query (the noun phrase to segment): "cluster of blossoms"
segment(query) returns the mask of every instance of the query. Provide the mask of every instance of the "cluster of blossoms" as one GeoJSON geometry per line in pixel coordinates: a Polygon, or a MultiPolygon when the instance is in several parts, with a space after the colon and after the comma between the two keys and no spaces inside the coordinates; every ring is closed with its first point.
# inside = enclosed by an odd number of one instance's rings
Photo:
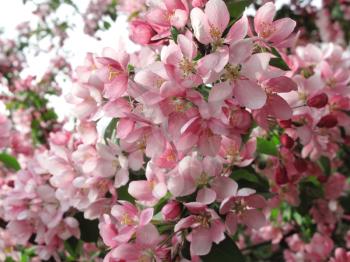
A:
{"type": "MultiPolygon", "coordinates": [[[[330,44],[297,46],[296,22],[289,18],[275,19],[276,9],[274,3],[268,2],[258,9],[253,19],[243,15],[234,20],[224,0],[123,1],[120,10],[130,14],[130,38],[142,47],[136,53],[128,54],[120,43],[116,48],[105,48],[100,55],[88,53],[84,64],[76,69],[76,79],[67,100],[73,107],[78,122],[74,133],[57,128],[45,135],[49,146],[37,149],[27,157],[23,170],[0,181],[0,216],[7,226],[0,233],[4,239],[0,244],[10,254],[14,245],[33,246],[39,259],[62,259],[65,245],[73,239],[100,244],[101,238],[107,251],[98,253],[107,262],[142,261],[221,261],[243,261],[243,257],[291,261],[325,261],[341,262],[350,260],[350,233],[347,177],[350,167],[346,160],[350,153],[346,146],[350,144],[350,69],[349,56],[341,46],[330,44]],[[91,240],[85,233],[96,230],[100,233],[91,240]],[[262,255],[258,247],[265,247],[262,255]]],[[[0,145],[6,148],[11,125],[4,116],[0,122],[3,131],[0,145]]],[[[97,247],[93,244],[85,246],[80,258],[96,251],[97,247]]]]}

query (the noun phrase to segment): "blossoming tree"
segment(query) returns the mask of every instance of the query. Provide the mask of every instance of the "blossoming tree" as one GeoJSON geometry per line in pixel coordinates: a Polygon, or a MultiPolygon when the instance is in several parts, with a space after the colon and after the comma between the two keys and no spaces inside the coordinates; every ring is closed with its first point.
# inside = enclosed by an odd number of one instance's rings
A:
{"type": "MultiPolygon", "coordinates": [[[[344,47],[348,39],[344,17],[324,17],[299,25],[307,15],[337,10],[345,14],[349,6],[346,1],[325,1],[323,10],[316,11],[307,4],[303,6],[293,0],[291,7],[278,10],[272,1],[177,0],[149,1],[119,1],[117,9],[129,18],[130,39],[139,46],[138,52],[128,53],[122,42],[86,55],[85,62],[70,74],[70,70],[62,71],[71,76],[72,86],[65,102],[73,107],[74,130],[66,130],[46,103],[45,94],[47,88],[22,92],[15,88],[13,96],[3,98],[9,113],[0,117],[0,144],[4,151],[0,156],[2,176],[0,182],[0,258],[6,261],[100,261],[109,262],[142,261],[323,261],[350,262],[350,200],[348,180],[350,169],[349,159],[350,129],[350,55],[344,47]],[[250,5],[257,10],[254,16],[249,16],[243,11],[250,5]],[[327,42],[329,35],[336,35],[338,44],[327,42]],[[320,35],[307,36],[306,32],[316,32],[320,35]]],[[[88,33],[94,34],[103,15],[112,15],[116,2],[99,1],[91,3],[88,8],[97,18],[85,15],[88,33]]],[[[0,67],[10,88],[16,68],[0,67]]],[[[33,78],[17,82],[18,87],[31,85],[33,78]]]]}

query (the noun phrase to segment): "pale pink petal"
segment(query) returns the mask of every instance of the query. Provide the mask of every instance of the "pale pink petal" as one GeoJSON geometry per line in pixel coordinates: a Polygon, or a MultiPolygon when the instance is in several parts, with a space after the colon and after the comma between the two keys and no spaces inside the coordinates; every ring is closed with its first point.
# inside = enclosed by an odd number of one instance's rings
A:
{"type": "Polygon", "coordinates": [[[143,210],[142,211],[140,215],[139,225],[143,226],[144,225],[148,224],[152,219],[153,217],[154,209],[152,208],[148,208],[143,210]]]}
{"type": "Polygon", "coordinates": [[[179,46],[183,55],[188,58],[191,59],[195,58],[195,57],[197,54],[197,48],[193,41],[184,35],[180,34],[177,39],[178,46],[179,46]]]}
{"type": "Polygon", "coordinates": [[[232,65],[237,65],[241,64],[248,59],[251,55],[253,51],[254,46],[253,41],[250,40],[252,39],[245,39],[232,44],[229,48],[229,52],[230,56],[229,61],[232,65]]]}
{"type": "Polygon", "coordinates": [[[210,230],[211,232],[211,237],[212,241],[218,244],[225,239],[225,233],[224,235],[225,230],[225,226],[222,222],[221,219],[216,219],[212,221],[210,230]]]}
{"type": "Polygon", "coordinates": [[[234,235],[236,233],[237,227],[237,217],[234,213],[230,212],[231,213],[228,213],[226,217],[225,224],[227,230],[230,235],[234,235]]]}
{"type": "Polygon", "coordinates": [[[196,201],[205,204],[209,205],[210,204],[214,202],[216,198],[216,194],[215,191],[206,187],[200,189],[197,194],[196,201]]]}
{"type": "Polygon", "coordinates": [[[268,106],[269,112],[270,112],[277,118],[281,120],[287,120],[291,118],[293,114],[292,110],[288,103],[281,97],[277,95],[273,94],[269,96],[268,101],[268,106]]]}
{"type": "Polygon", "coordinates": [[[147,181],[143,181],[139,180],[141,181],[132,181],[129,185],[128,191],[130,195],[139,200],[144,201],[148,201],[153,200],[152,188],[151,184],[147,181]]]}
{"type": "Polygon", "coordinates": [[[194,31],[194,34],[198,41],[203,44],[209,44],[211,40],[210,33],[209,35],[210,27],[206,16],[202,10],[198,8],[193,8],[190,15],[192,27],[194,31]]]}
{"type": "Polygon", "coordinates": [[[146,250],[146,247],[152,247],[156,245],[159,241],[160,240],[160,236],[156,227],[152,224],[148,224],[138,228],[136,232],[136,243],[139,244],[141,244],[146,250]]]}
{"type": "Polygon", "coordinates": [[[246,107],[250,109],[258,109],[264,106],[266,102],[267,97],[265,92],[260,86],[253,82],[248,80],[249,81],[238,81],[234,88],[234,89],[233,93],[235,97],[240,104],[241,105],[246,107]]]}
{"type": "Polygon", "coordinates": [[[264,226],[266,223],[266,219],[264,215],[261,211],[255,209],[251,209],[243,212],[240,218],[244,224],[245,224],[249,227],[253,228],[257,230],[264,226]]]}
{"type": "Polygon", "coordinates": [[[203,255],[207,255],[210,251],[212,245],[212,241],[210,231],[211,230],[203,228],[200,228],[193,230],[191,234],[192,238],[190,247],[190,251],[192,255],[203,256],[203,255]]]}
{"type": "Polygon", "coordinates": [[[249,24],[248,19],[244,14],[237,22],[236,21],[229,31],[226,37],[225,42],[228,43],[232,43],[241,40],[245,38],[248,32],[249,24]]]}
{"type": "Polygon", "coordinates": [[[258,33],[262,31],[263,29],[264,24],[271,24],[275,15],[276,11],[276,10],[275,6],[273,2],[269,2],[265,4],[257,10],[254,20],[254,25],[255,29],[258,33]]]}
{"type": "Polygon", "coordinates": [[[269,41],[274,42],[279,42],[287,38],[293,31],[296,25],[296,22],[293,20],[289,18],[285,18],[277,20],[273,23],[274,29],[275,27],[275,32],[271,34],[271,35],[268,39],[269,41]]]}
{"type": "Polygon", "coordinates": [[[216,193],[216,197],[219,202],[223,201],[225,198],[236,195],[238,187],[237,183],[232,179],[228,177],[225,177],[221,176],[214,179],[211,185],[211,187],[216,193]]]}
{"type": "Polygon", "coordinates": [[[208,1],[205,7],[205,14],[207,17],[210,23],[210,25],[217,29],[222,33],[226,28],[229,22],[230,18],[229,12],[226,5],[224,1],[220,0],[212,0],[208,1]]]}

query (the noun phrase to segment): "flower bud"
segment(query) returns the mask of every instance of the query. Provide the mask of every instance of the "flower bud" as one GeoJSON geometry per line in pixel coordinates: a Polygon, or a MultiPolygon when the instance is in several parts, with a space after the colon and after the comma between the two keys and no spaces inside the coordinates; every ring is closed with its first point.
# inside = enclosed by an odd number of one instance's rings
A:
{"type": "Polygon", "coordinates": [[[324,128],[331,128],[335,127],[338,123],[337,117],[336,116],[332,114],[328,114],[328,115],[322,117],[317,124],[317,127],[324,128]]]}
{"type": "Polygon", "coordinates": [[[130,37],[134,42],[142,45],[146,45],[150,43],[152,38],[156,33],[152,26],[145,21],[139,20],[135,20],[130,23],[131,34],[130,37]]]}
{"type": "Polygon", "coordinates": [[[312,97],[307,100],[307,104],[309,107],[320,108],[321,108],[327,105],[328,101],[328,97],[325,93],[321,93],[321,94],[316,95],[312,97]]]}
{"type": "Polygon", "coordinates": [[[283,185],[289,182],[289,178],[288,177],[286,168],[282,165],[278,165],[278,166],[275,171],[275,180],[278,186],[279,185],[283,185]]]}
{"type": "Polygon", "coordinates": [[[300,158],[296,158],[294,162],[293,163],[296,170],[300,173],[302,173],[306,171],[307,169],[307,164],[305,160],[300,158]]]}
{"type": "Polygon", "coordinates": [[[282,134],[280,138],[281,144],[285,147],[289,149],[293,147],[294,143],[294,141],[290,136],[286,134],[282,134]]]}
{"type": "Polygon", "coordinates": [[[162,208],[161,212],[164,220],[168,221],[169,220],[173,220],[179,216],[181,212],[181,208],[180,204],[176,201],[172,201],[168,203],[162,208]]]}
{"type": "Polygon", "coordinates": [[[290,128],[292,125],[292,120],[290,119],[286,120],[281,120],[279,121],[279,125],[283,128],[290,128]]]}

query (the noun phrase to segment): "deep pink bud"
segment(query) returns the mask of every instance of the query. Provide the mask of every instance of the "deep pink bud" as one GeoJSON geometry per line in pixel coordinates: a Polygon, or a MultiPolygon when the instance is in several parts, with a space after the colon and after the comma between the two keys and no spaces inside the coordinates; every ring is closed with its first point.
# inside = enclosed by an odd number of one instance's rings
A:
{"type": "Polygon", "coordinates": [[[278,185],[283,185],[289,182],[289,178],[288,177],[286,168],[282,165],[278,165],[278,166],[275,171],[275,180],[278,185]]]}
{"type": "Polygon", "coordinates": [[[290,128],[292,125],[292,120],[290,119],[288,120],[281,120],[279,121],[279,125],[283,128],[290,128]]]}
{"type": "Polygon", "coordinates": [[[312,97],[307,100],[307,104],[309,107],[320,108],[321,108],[327,105],[328,101],[328,97],[325,93],[321,93],[321,94],[316,95],[312,97]]]}
{"type": "Polygon", "coordinates": [[[176,201],[172,201],[168,203],[162,208],[161,212],[164,220],[173,220],[179,216],[181,212],[181,208],[180,204],[176,201]]]}
{"type": "Polygon", "coordinates": [[[294,141],[290,136],[286,134],[282,134],[280,138],[281,144],[285,147],[289,149],[293,147],[294,143],[294,141]]]}
{"type": "Polygon", "coordinates": [[[324,128],[331,128],[335,127],[338,123],[337,117],[336,116],[332,114],[328,114],[328,115],[322,117],[317,124],[317,127],[324,128]]]}
{"type": "Polygon", "coordinates": [[[135,20],[130,23],[131,34],[130,37],[134,42],[142,45],[146,45],[150,43],[153,36],[156,35],[156,31],[152,28],[152,26],[145,21],[139,20],[135,20]]]}
{"type": "Polygon", "coordinates": [[[306,171],[307,169],[307,163],[304,159],[298,158],[296,158],[294,162],[293,161],[294,166],[299,173],[302,173],[306,171]]]}

